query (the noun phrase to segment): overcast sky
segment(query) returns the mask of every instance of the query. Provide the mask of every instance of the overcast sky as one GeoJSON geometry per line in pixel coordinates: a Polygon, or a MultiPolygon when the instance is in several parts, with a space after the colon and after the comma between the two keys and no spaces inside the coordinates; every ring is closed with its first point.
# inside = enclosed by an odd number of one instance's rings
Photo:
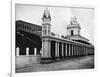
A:
{"type": "MultiPolygon", "coordinates": [[[[66,35],[67,31],[67,29],[66,28],[70,21],[70,17],[76,16],[77,19],[80,24],[81,28],[81,35],[86,38],[89,39],[92,44],[94,44],[94,31],[93,33],[94,29],[94,9],[84,8],[80,8],[64,7],[58,7],[48,6],[48,10],[50,11],[51,19],[52,19],[51,22],[51,31],[57,34],[62,35],[66,35]]],[[[42,21],[41,19],[43,15],[43,13],[46,7],[44,6],[40,6],[28,5],[16,4],[16,20],[22,20],[30,23],[37,24],[42,26],[41,23],[42,25],[42,21]]]]}

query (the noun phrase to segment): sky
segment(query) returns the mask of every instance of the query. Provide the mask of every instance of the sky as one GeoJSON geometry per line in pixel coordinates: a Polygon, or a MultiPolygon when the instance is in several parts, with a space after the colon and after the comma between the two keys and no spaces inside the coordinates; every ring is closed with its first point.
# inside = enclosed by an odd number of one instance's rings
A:
{"type": "Polygon", "coordinates": [[[51,31],[55,33],[56,34],[62,35],[66,35],[67,33],[67,24],[68,26],[70,22],[70,18],[75,16],[77,19],[81,27],[81,35],[86,38],[90,40],[88,41],[93,44],[94,44],[94,9],[90,8],[81,8],[75,7],[77,8],[73,7],[61,7],[57,6],[59,7],[49,6],[38,6],[34,5],[22,4],[16,4],[15,11],[15,20],[18,21],[16,20],[21,20],[31,23],[36,24],[42,26],[41,23],[42,25],[42,19],[41,19],[43,15],[45,8],[47,7],[50,12],[51,18],[51,31]]]}

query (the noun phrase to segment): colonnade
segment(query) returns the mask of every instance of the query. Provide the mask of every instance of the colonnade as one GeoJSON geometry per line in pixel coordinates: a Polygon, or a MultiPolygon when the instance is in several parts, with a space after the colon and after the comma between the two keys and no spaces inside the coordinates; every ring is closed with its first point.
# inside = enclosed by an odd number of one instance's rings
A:
{"type": "MultiPolygon", "coordinates": [[[[20,56],[21,51],[20,47],[17,47],[16,50],[16,56],[20,56]]],[[[24,55],[29,56],[30,55],[29,52],[33,52],[29,50],[31,49],[28,47],[27,47],[25,52],[27,53],[24,55]]],[[[34,52],[33,50],[34,55],[37,55],[37,48],[34,48],[34,52]]]]}
{"type": "Polygon", "coordinates": [[[47,40],[42,40],[42,58],[52,58],[63,57],[67,57],[80,56],[84,56],[89,55],[94,53],[94,50],[93,46],[81,44],[75,43],[68,41],[67,42],[63,41],[55,41],[57,40],[53,41],[55,40],[45,39],[47,40]]]}

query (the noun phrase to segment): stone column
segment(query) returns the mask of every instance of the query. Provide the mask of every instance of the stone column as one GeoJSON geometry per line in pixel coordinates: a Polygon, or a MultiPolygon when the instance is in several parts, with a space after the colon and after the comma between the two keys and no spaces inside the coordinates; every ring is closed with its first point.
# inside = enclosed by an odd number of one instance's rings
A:
{"type": "Polygon", "coordinates": [[[84,45],[83,47],[83,56],[84,54],[84,45]]]}
{"type": "Polygon", "coordinates": [[[79,46],[79,55],[81,55],[81,50],[82,50],[81,46],[79,46]]]}
{"type": "Polygon", "coordinates": [[[84,56],[85,54],[85,46],[84,48],[84,56]]]}
{"type": "Polygon", "coordinates": [[[74,54],[76,57],[76,45],[74,45],[74,54]]]}
{"type": "Polygon", "coordinates": [[[81,46],[81,56],[83,53],[83,46],[81,46]]]}
{"type": "Polygon", "coordinates": [[[79,55],[81,55],[82,49],[81,45],[80,47],[79,45],[79,55]]]}
{"type": "Polygon", "coordinates": [[[79,54],[79,46],[77,46],[77,57],[79,54]]]}
{"type": "Polygon", "coordinates": [[[74,55],[75,49],[74,51],[75,46],[74,48],[75,45],[73,45],[73,57],[74,55]]]}
{"type": "Polygon", "coordinates": [[[79,46],[77,46],[77,57],[79,54],[79,46]]]}
{"type": "Polygon", "coordinates": [[[43,48],[44,52],[43,50],[43,57],[47,58],[48,56],[48,40],[44,40],[44,42],[43,46],[44,44],[43,48]]]}
{"type": "Polygon", "coordinates": [[[34,48],[34,54],[36,57],[37,53],[37,48],[34,48]]]}
{"type": "Polygon", "coordinates": [[[75,45],[73,45],[73,57],[75,54],[75,45]]]}
{"type": "Polygon", "coordinates": [[[85,49],[85,55],[87,55],[87,46],[85,49]]]}
{"type": "Polygon", "coordinates": [[[84,47],[84,55],[86,55],[86,47],[84,47]]]}
{"type": "Polygon", "coordinates": [[[51,42],[52,41],[48,40],[48,57],[51,57],[51,42]]]}
{"type": "Polygon", "coordinates": [[[58,53],[57,50],[58,52],[57,48],[58,50],[57,46],[57,42],[55,42],[55,53],[56,57],[58,57],[58,53]]]}
{"type": "Polygon", "coordinates": [[[72,52],[71,56],[73,56],[73,44],[72,47],[72,52]]]}
{"type": "Polygon", "coordinates": [[[62,45],[62,58],[64,56],[63,49],[63,42],[62,45]]]}
{"type": "Polygon", "coordinates": [[[44,40],[42,40],[42,47],[41,52],[41,56],[43,56],[43,53],[44,49],[43,51],[44,45],[44,40]]]}
{"type": "Polygon", "coordinates": [[[70,55],[70,43],[69,45],[69,57],[70,55]]]}
{"type": "Polygon", "coordinates": [[[50,45],[51,41],[47,39],[44,39],[42,49],[42,58],[48,58],[52,55],[50,55],[51,51],[50,50],[50,45]]]}
{"type": "Polygon", "coordinates": [[[58,50],[57,49],[58,55],[59,58],[59,42],[57,42],[57,46],[58,50]]]}
{"type": "Polygon", "coordinates": [[[76,57],[76,44],[74,47],[74,54],[76,57]]]}
{"type": "Polygon", "coordinates": [[[67,45],[66,43],[66,47],[65,45],[66,49],[65,47],[66,50],[65,49],[66,54],[67,57],[67,45]]]}
{"type": "Polygon", "coordinates": [[[88,48],[86,48],[86,55],[88,55],[88,48]]]}
{"type": "Polygon", "coordinates": [[[77,57],[77,44],[75,47],[75,54],[77,57]]]}
{"type": "Polygon", "coordinates": [[[26,56],[29,56],[29,48],[27,46],[26,51],[26,56]]]}
{"type": "Polygon", "coordinates": [[[20,51],[18,46],[16,49],[16,56],[19,56],[19,51],[20,51]]]}

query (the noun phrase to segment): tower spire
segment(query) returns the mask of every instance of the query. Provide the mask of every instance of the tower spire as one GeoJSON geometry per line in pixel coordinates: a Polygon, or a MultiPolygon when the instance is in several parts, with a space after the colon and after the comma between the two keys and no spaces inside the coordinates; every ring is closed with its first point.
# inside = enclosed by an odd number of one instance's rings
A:
{"type": "Polygon", "coordinates": [[[44,13],[42,19],[50,19],[51,20],[50,12],[49,11],[47,7],[47,5],[44,11],[44,13]]]}

